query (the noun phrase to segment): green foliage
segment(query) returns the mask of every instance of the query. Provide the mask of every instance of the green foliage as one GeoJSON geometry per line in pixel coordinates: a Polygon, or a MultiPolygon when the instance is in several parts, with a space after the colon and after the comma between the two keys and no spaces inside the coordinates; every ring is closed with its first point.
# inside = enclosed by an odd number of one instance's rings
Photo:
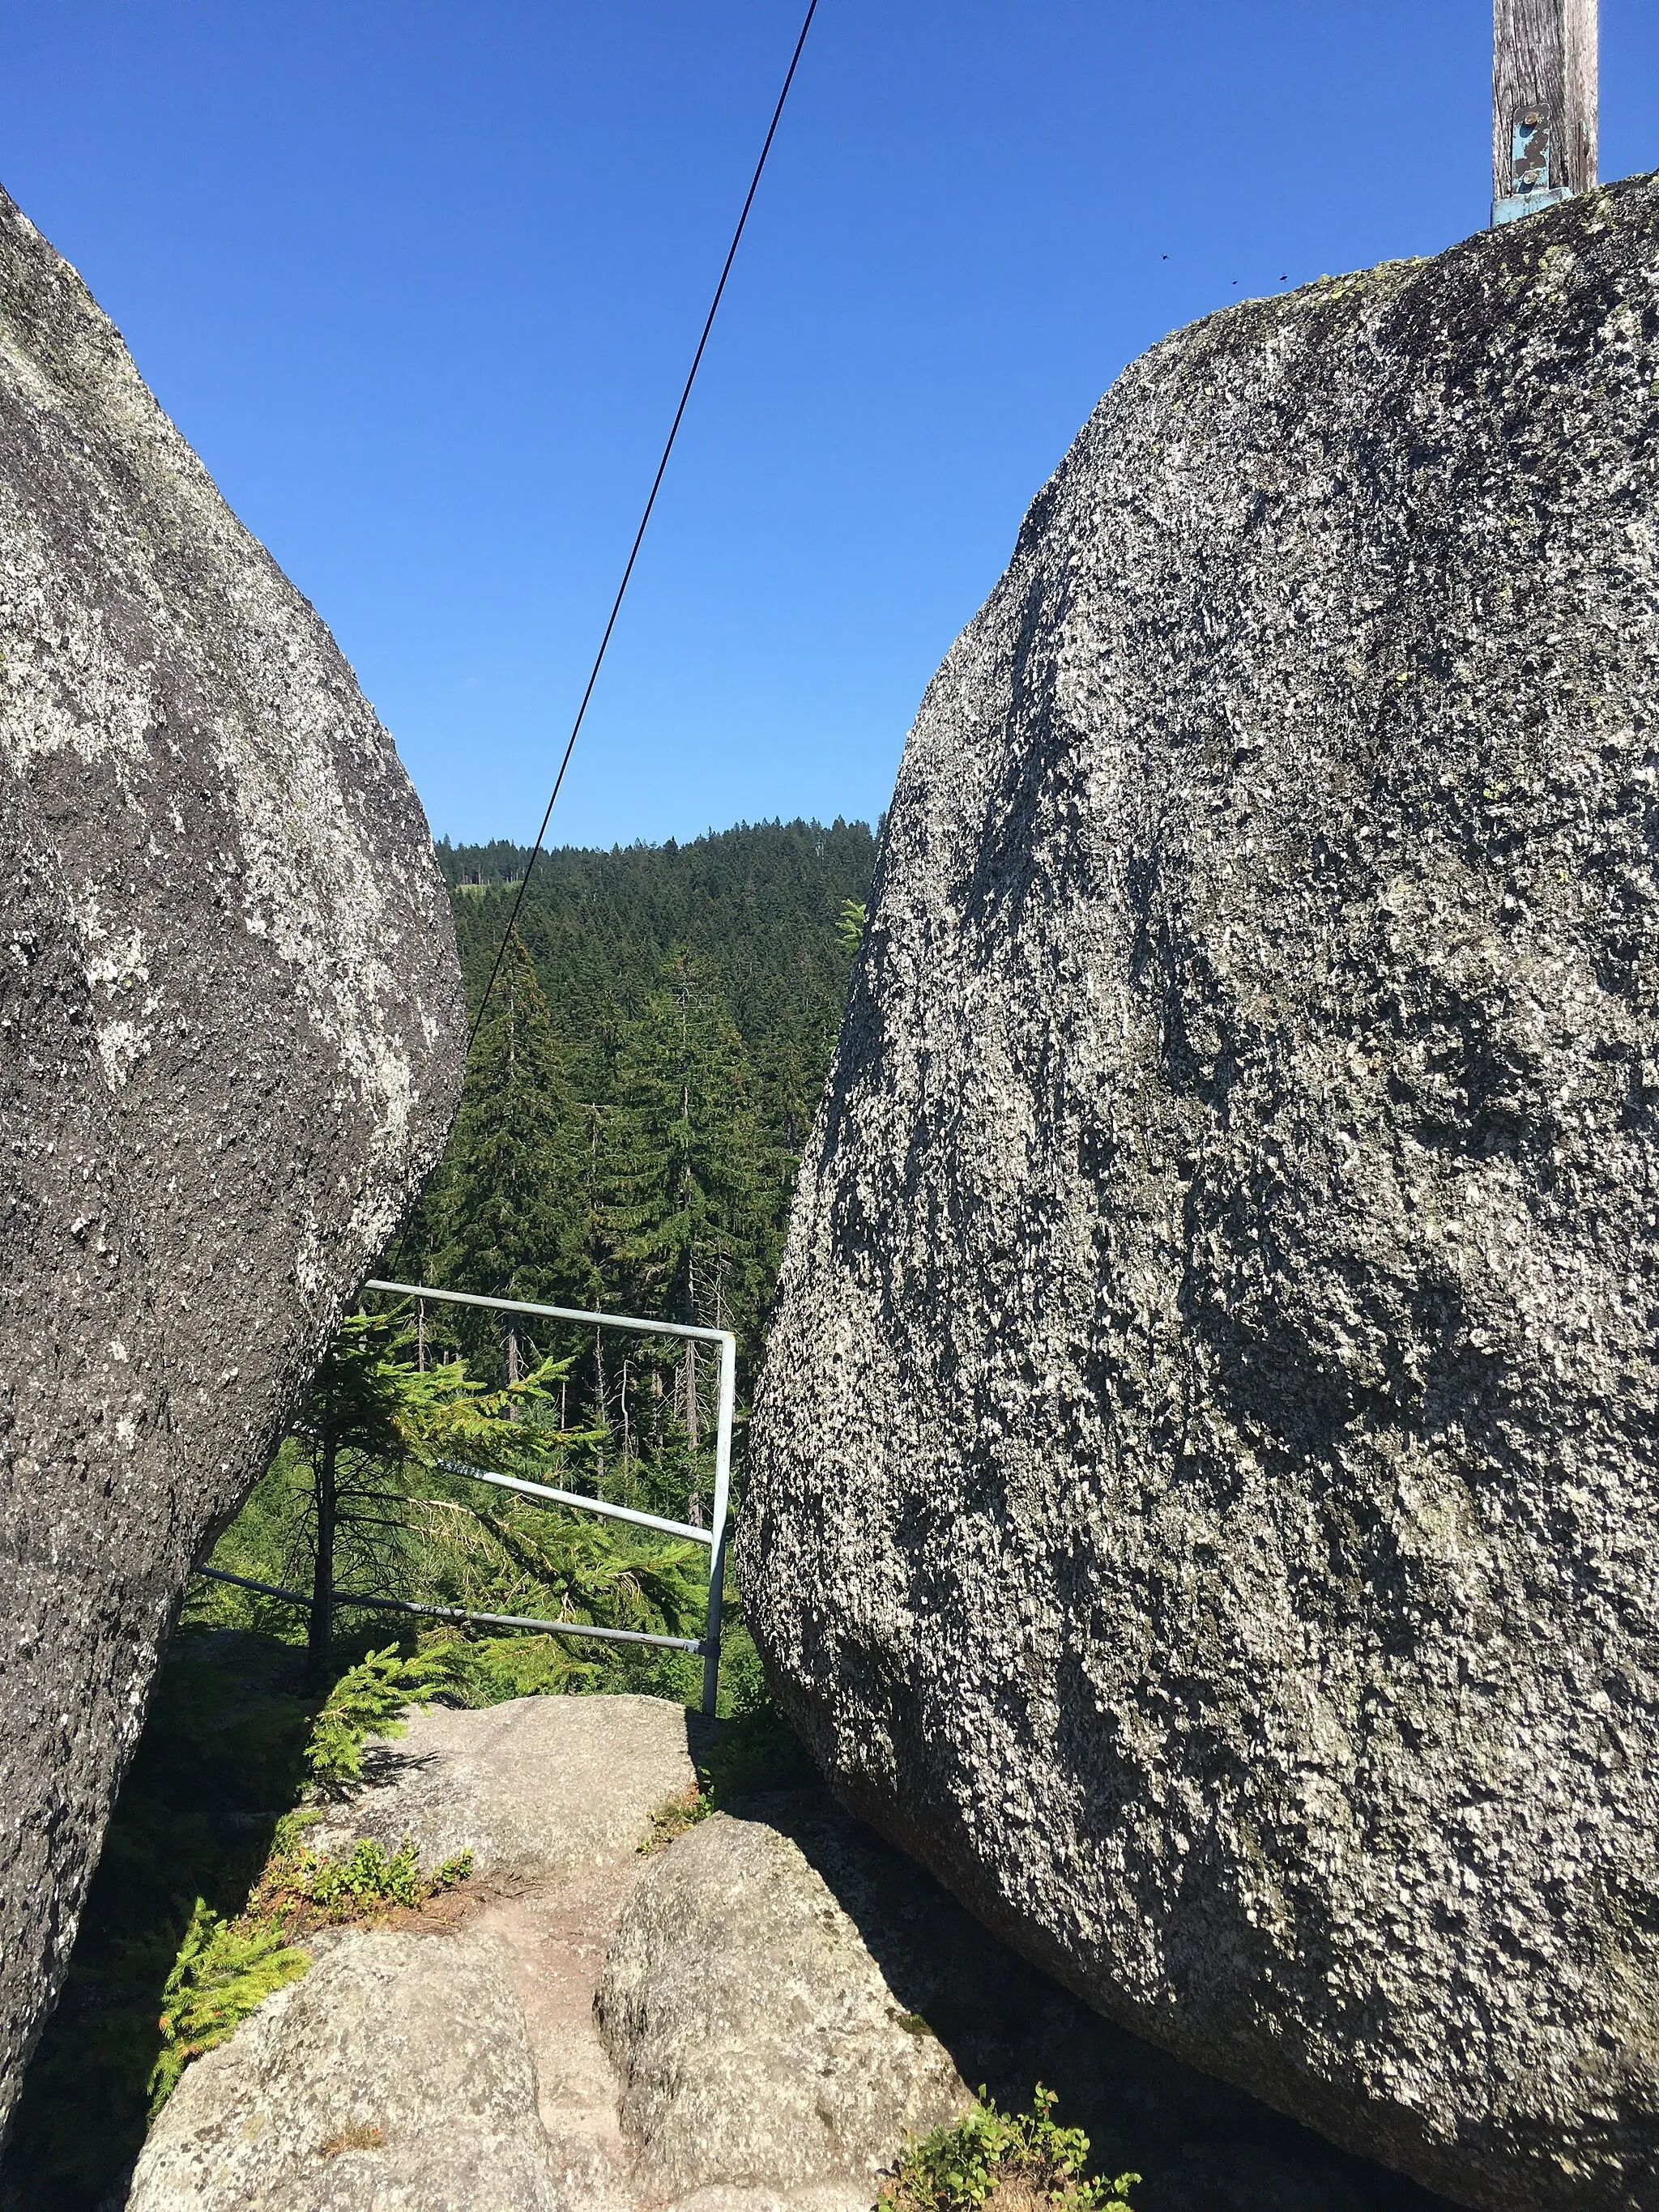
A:
{"type": "Polygon", "coordinates": [[[403,1311],[357,1312],[346,1316],[318,1368],[307,1401],[302,1431],[306,1441],[386,1461],[398,1461],[415,1447],[420,1399],[411,1399],[408,1346],[410,1334],[403,1311]]]}
{"type": "Polygon", "coordinates": [[[495,984],[469,1060],[468,1077],[449,1152],[443,1219],[442,1278],[483,1293],[529,1300],[548,1300],[570,1286],[583,1237],[576,1169],[580,1143],[577,1103],[532,960],[515,929],[507,939],[495,984]]]}
{"type": "Polygon", "coordinates": [[[584,1656],[579,1646],[568,1638],[546,1634],[509,1634],[494,1638],[455,1638],[451,1651],[459,1689],[469,1705],[480,1708],[524,1696],[572,1693],[606,1686],[605,1661],[584,1656]]]}
{"type": "Polygon", "coordinates": [[[277,1894],[316,1909],[327,1919],[339,1921],[372,1917],[393,1905],[414,1910],[434,1895],[468,1879],[474,1860],[469,1849],[441,1863],[429,1877],[421,1875],[416,1847],[408,1838],[394,1854],[374,1838],[362,1838],[345,1857],[319,1860],[306,1853],[277,1876],[277,1894]]]}
{"type": "MultiPolygon", "coordinates": [[[[558,848],[539,859],[519,921],[580,1098],[604,1101],[617,1024],[636,1018],[667,957],[683,949],[705,962],[738,1024],[762,1084],[759,1114],[769,1139],[788,1143],[789,1103],[770,1080],[774,1068],[794,1057],[809,1073],[807,1087],[815,1100],[838,1029],[849,960],[836,929],[844,901],[866,901],[874,869],[875,838],[865,823],[746,825],[683,845],[640,846],[604,853],[558,848]]],[[[453,886],[473,873],[483,878],[483,895],[455,899],[457,934],[469,990],[481,990],[527,855],[523,848],[453,848],[440,841],[438,861],[453,886]]]]}
{"type": "Polygon", "coordinates": [[[907,2146],[895,2166],[890,2185],[878,2199],[878,2212],[975,2212],[1006,2191],[1011,2203],[1052,2207],[1054,2212],[1131,2212],[1127,2194],[1141,2176],[1126,2172],[1109,2180],[1088,2179],[1089,2140],[1081,2130],[1063,2128],[1054,2118],[1054,2094],[1038,2084],[1030,2111],[1019,2116],[1000,2112],[981,2089],[979,2104],[960,2121],[943,2125],[907,2146]]]}
{"type": "Polygon", "coordinates": [[[620,1046],[615,1068],[615,1109],[605,1122],[599,1175],[599,1223],[626,1309],[702,1325],[747,1328],[754,1320],[763,1248],[762,1139],[752,1106],[753,1077],[742,1037],[705,964],[684,952],[672,957],[620,1046]]]}
{"type": "Polygon", "coordinates": [[[849,898],[842,902],[837,925],[837,936],[848,954],[855,954],[860,948],[867,921],[866,906],[864,902],[849,898]]]}
{"type": "MultiPolygon", "coordinates": [[[[876,844],[866,825],[749,826],[690,843],[603,853],[556,849],[537,863],[474,1054],[451,1148],[386,1272],[448,1287],[505,1290],[556,1304],[694,1317],[738,1329],[746,1368],[757,1355],[797,1166],[830,1060],[854,947],[851,919],[868,896],[876,844]]],[[[620,1457],[628,1483],[696,1493],[695,1470],[678,1463],[691,1431],[705,1431],[712,1414],[713,1363],[640,1346],[633,1353],[538,1324],[538,1346],[575,1358],[570,1392],[600,1437],[601,1486],[620,1457]]],[[[528,854],[501,843],[437,851],[452,886],[464,972],[475,1004],[489,971],[528,854]]],[[[431,1318],[431,1329],[478,1367],[507,1348],[498,1325],[450,1311],[431,1318]]]]}
{"type": "MultiPolygon", "coordinates": [[[[422,1371],[404,1366],[396,1386],[386,1457],[335,1455],[333,1480],[339,1582],[349,1587],[467,1610],[694,1637],[701,1632],[706,1599],[706,1553],[702,1547],[545,1504],[471,1480],[454,1468],[470,1465],[582,1488],[589,1435],[558,1428],[549,1391],[559,1371],[543,1364],[511,1389],[487,1390],[456,1360],[422,1371]]],[[[352,1779],[352,1751],[384,1714],[450,1686],[478,1701],[553,1688],[662,1686],[665,1694],[681,1695],[683,1667],[659,1681],[663,1654],[644,1661],[614,1646],[572,1647],[550,1636],[514,1656],[497,1640],[483,1655],[447,1630],[428,1638],[419,1663],[386,1655],[338,1684],[314,1751],[319,1780],[352,1779]],[[361,1712],[348,1712],[343,1700],[368,1699],[361,1712]]],[[[315,1470],[307,1458],[285,1451],[214,1553],[215,1565],[291,1589],[305,1583],[307,1553],[316,1527],[315,1470]]],[[[191,1619],[285,1625],[289,1635],[303,1632],[304,1616],[225,1584],[203,1583],[191,1599],[191,1619]]],[[[380,1361],[385,1337],[356,1330],[347,1356],[380,1361]]],[[[684,1492],[667,1501],[684,1513],[684,1492]]]]}
{"type": "Polygon", "coordinates": [[[266,1921],[224,1920],[198,1896],[164,1990],[159,2023],[163,2044],[147,2081],[149,2116],[160,2110],[191,2059],[224,2041],[272,1992],[301,1977],[310,1963],[309,1954],[287,1942],[281,1917],[266,1921]]]}
{"type": "Polygon", "coordinates": [[[406,1733],[407,1723],[400,1717],[408,1705],[428,1704],[439,1692],[453,1686],[456,1671],[447,1650],[440,1649],[405,1658],[393,1645],[371,1653],[337,1680],[316,1718],[304,1756],[313,1780],[333,1789],[362,1776],[363,1747],[369,1736],[396,1737],[406,1733]]]}

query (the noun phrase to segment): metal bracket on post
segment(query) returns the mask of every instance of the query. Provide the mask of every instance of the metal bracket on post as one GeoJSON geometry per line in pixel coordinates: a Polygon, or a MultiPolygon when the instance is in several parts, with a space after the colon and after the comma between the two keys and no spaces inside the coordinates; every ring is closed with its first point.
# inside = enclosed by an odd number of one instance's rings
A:
{"type": "Polygon", "coordinates": [[[1598,179],[1598,0],[1494,0],[1493,126],[1493,227],[1524,217],[1594,187],[1598,179]]]}

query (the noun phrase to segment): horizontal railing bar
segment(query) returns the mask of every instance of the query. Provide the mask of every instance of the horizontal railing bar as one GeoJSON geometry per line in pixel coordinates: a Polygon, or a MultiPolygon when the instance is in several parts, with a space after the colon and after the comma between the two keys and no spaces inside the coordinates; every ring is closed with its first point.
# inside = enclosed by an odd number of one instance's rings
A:
{"type": "Polygon", "coordinates": [[[526,1314],[555,1320],[680,1337],[715,1344],[736,1341],[731,1331],[571,1309],[372,1279],[364,1284],[363,1289],[498,1310],[526,1314]]]}
{"type": "MultiPolygon", "coordinates": [[[[589,1625],[552,1621],[420,1604],[410,1601],[336,1590],[331,1595],[334,1606],[353,1605],[463,1622],[512,1627],[616,1642],[644,1644],[700,1654],[705,1650],[702,1641],[648,1632],[606,1628],[589,1625]]],[[[208,1566],[200,1566],[194,1572],[278,1598],[310,1613],[313,1601],[304,1595],[208,1566]]]]}
{"type": "Polygon", "coordinates": [[[453,1474],[525,1494],[712,1546],[714,1540],[711,1530],[544,1484],[482,1470],[447,1458],[435,1458],[431,1463],[453,1474]]]}
{"type": "Polygon", "coordinates": [[[204,1565],[192,1570],[196,1574],[230,1583],[284,1601],[305,1611],[312,1611],[313,1601],[303,1595],[204,1565]]]}
{"type": "Polygon", "coordinates": [[[336,1592],[333,1602],[398,1611],[465,1623],[511,1627],[622,1643],[644,1644],[700,1654],[704,1648],[702,1641],[650,1632],[608,1628],[589,1625],[546,1620],[419,1604],[410,1601],[336,1592]]]}

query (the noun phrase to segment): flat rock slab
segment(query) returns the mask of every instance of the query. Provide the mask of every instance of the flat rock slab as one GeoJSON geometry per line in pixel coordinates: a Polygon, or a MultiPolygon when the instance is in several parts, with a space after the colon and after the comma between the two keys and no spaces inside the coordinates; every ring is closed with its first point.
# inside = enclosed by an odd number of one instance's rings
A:
{"type": "Polygon", "coordinates": [[[304,1979],[272,1996],[229,2043],[198,2059],[185,2073],[142,2152],[127,2201],[131,2212],[561,2212],[547,2142],[537,2117],[535,2075],[523,2014],[494,1942],[471,1936],[380,1932],[333,1937],[304,1979]]]}
{"type": "Polygon", "coordinates": [[[390,1852],[411,1838],[425,1869],[470,1849],[476,1875],[510,1883],[545,1883],[629,1853],[648,1833],[650,1812],[696,1785],[692,1746],[702,1741],[702,1723],[682,1706],[647,1696],[526,1697],[476,1711],[435,1705],[410,1714],[407,1735],[369,1746],[363,1782],[306,1832],[307,1847],[322,1853],[344,1852],[360,1838],[374,1838],[390,1852]]]}
{"type": "Polygon", "coordinates": [[[1659,182],[1635,179],[1414,261],[1233,307],[1159,343],[1109,392],[1024,521],[1008,573],[932,681],[905,750],[826,1100],[805,1161],[753,1425],[739,1573],[769,1675],[837,1791],[1028,1954],[1123,2025],[1430,2185],[1496,2212],[1614,2212],[1659,2204],[1659,182]]]}

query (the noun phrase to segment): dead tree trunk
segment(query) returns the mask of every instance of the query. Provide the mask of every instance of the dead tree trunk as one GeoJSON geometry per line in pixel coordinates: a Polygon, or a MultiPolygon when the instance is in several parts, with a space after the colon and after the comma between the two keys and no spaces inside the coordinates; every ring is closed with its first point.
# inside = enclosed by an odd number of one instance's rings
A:
{"type": "Polygon", "coordinates": [[[1494,0],[1493,143],[1493,222],[1501,222],[1594,187],[1598,179],[1598,0],[1494,0]]]}
{"type": "Polygon", "coordinates": [[[308,1645],[311,1674],[319,1680],[325,1673],[331,1641],[334,1604],[334,1559],[337,1519],[337,1447],[331,1437],[320,1441],[314,1465],[316,1539],[308,1645]]]}

